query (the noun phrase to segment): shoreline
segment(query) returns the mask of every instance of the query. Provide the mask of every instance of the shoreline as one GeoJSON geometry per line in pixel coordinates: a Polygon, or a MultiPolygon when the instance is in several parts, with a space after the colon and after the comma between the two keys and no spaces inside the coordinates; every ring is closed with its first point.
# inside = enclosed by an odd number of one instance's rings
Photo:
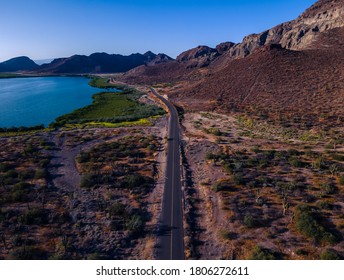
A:
{"type": "MultiPolygon", "coordinates": [[[[30,125],[14,125],[4,126],[0,125],[0,133],[22,132],[26,132],[37,131],[37,127],[42,126],[41,130],[48,129],[50,125],[56,121],[56,119],[71,112],[84,107],[92,105],[93,99],[93,95],[101,93],[101,89],[90,85],[89,82],[92,78],[91,76],[82,75],[54,75],[46,76],[28,75],[8,76],[10,77],[1,76],[0,72],[0,81],[4,81],[6,79],[10,79],[12,80],[16,78],[22,79],[35,78],[82,78],[87,79],[87,87],[91,88],[93,92],[94,91],[90,97],[90,100],[88,104],[79,106],[66,113],[60,114],[53,119],[53,120],[48,123],[41,122],[30,125]]],[[[77,92],[81,89],[74,91],[77,92]]],[[[26,87],[24,85],[23,89],[26,87]]],[[[15,81],[11,82],[16,83],[15,81]]]]}
{"type": "MultiPolygon", "coordinates": [[[[103,110],[107,108],[108,103],[101,102],[102,97],[112,92],[123,92],[127,94],[127,97],[120,98],[116,97],[111,101],[114,102],[119,102],[119,105],[123,106],[122,102],[137,104],[137,109],[141,108],[139,98],[139,97],[145,93],[138,91],[134,88],[117,84],[109,83],[109,79],[97,76],[60,76],[53,76],[55,77],[83,77],[89,79],[88,86],[97,89],[97,92],[93,94],[91,103],[74,109],[67,113],[57,116],[53,121],[48,124],[41,124],[26,126],[18,126],[0,127],[0,133],[9,134],[7,133],[22,134],[54,129],[68,125],[73,123],[75,127],[84,126],[94,126],[98,127],[105,123],[104,127],[117,127],[121,124],[125,126],[137,125],[138,123],[147,124],[149,123],[149,118],[163,113],[159,112],[154,113],[155,108],[149,108],[154,105],[148,105],[148,107],[141,112],[136,112],[131,115],[115,114],[111,117],[106,115],[104,111],[101,115],[100,112],[99,106],[104,106],[103,110]],[[88,115],[88,111],[94,111],[95,115],[84,118],[88,115]],[[151,111],[152,116],[147,116],[149,111],[151,111]],[[75,123],[70,119],[75,117],[75,123]],[[37,126],[42,129],[37,130],[37,126]],[[67,122],[63,124],[65,120],[67,122]]],[[[130,109],[131,105],[124,104],[130,109]]]]}

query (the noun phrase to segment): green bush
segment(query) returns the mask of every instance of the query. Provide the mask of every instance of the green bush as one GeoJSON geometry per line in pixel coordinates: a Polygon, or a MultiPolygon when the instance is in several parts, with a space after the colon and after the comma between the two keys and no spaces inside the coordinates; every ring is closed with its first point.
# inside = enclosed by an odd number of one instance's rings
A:
{"type": "Polygon", "coordinates": [[[293,157],[289,159],[289,161],[290,165],[296,168],[300,168],[304,167],[304,164],[300,159],[296,157],[293,157]]]}
{"type": "Polygon", "coordinates": [[[157,147],[153,144],[149,144],[147,147],[148,150],[152,151],[156,151],[157,149],[157,147]]]}
{"type": "Polygon", "coordinates": [[[12,187],[11,192],[11,202],[27,202],[28,200],[28,196],[31,185],[27,183],[23,182],[19,182],[12,187]]]}
{"type": "Polygon", "coordinates": [[[325,195],[329,195],[335,193],[336,189],[334,185],[331,183],[322,183],[320,187],[321,189],[322,194],[325,195]]]}
{"type": "Polygon", "coordinates": [[[333,160],[340,161],[344,161],[344,155],[339,154],[335,154],[332,156],[333,160]]]}
{"type": "Polygon", "coordinates": [[[33,169],[29,169],[27,170],[26,170],[22,172],[20,172],[18,176],[19,178],[19,179],[23,180],[27,180],[32,179],[34,178],[35,172],[33,169]]]}
{"type": "Polygon", "coordinates": [[[46,213],[43,209],[37,208],[33,208],[28,210],[20,216],[19,217],[20,222],[26,225],[39,225],[46,224],[47,222],[47,217],[46,213]]]}
{"type": "Polygon", "coordinates": [[[320,254],[320,259],[323,260],[341,260],[342,258],[338,253],[338,252],[332,249],[328,249],[324,251],[320,254]]]}
{"type": "Polygon", "coordinates": [[[111,217],[117,216],[121,216],[125,215],[126,211],[125,209],[125,205],[120,202],[115,202],[115,203],[111,205],[109,209],[109,213],[111,217]]]}
{"type": "Polygon", "coordinates": [[[233,179],[233,183],[237,185],[244,185],[246,181],[242,173],[235,173],[232,178],[233,179]]]}
{"type": "Polygon", "coordinates": [[[295,216],[295,223],[296,227],[299,232],[307,237],[312,238],[317,242],[320,243],[334,244],[338,241],[336,237],[331,233],[325,230],[325,228],[321,225],[319,223],[315,218],[309,206],[305,204],[303,204],[296,207],[295,216]]]}
{"type": "Polygon", "coordinates": [[[219,155],[216,154],[211,152],[207,152],[205,158],[207,160],[218,160],[219,156],[219,155]]]}
{"type": "Polygon", "coordinates": [[[216,136],[221,136],[224,134],[219,130],[221,129],[215,128],[208,128],[210,129],[206,129],[206,132],[210,134],[212,134],[216,136]]]}
{"type": "Polygon", "coordinates": [[[296,254],[301,256],[302,255],[307,255],[307,252],[303,249],[297,249],[295,252],[296,254]]]}
{"type": "Polygon", "coordinates": [[[126,222],[125,227],[130,233],[134,235],[138,235],[138,234],[142,233],[144,227],[144,223],[142,217],[138,215],[134,215],[126,222]]]}
{"type": "Polygon", "coordinates": [[[340,185],[344,185],[344,175],[340,176],[339,177],[339,183],[340,185]]]}
{"type": "Polygon", "coordinates": [[[256,246],[253,250],[251,254],[248,259],[251,260],[277,260],[277,254],[271,250],[266,248],[261,248],[263,247],[256,246]]]}
{"type": "Polygon", "coordinates": [[[231,240],[233,235],[234,235],[234,234],[225,229],[221,229],[219,232],[219,237],[220,235],[221,239],[226,240],[231,240]]]}
{"type": "Polygon", "coordinates": [[[141,187],[147,183],[147,181],[145,177],[139,174],[128,174],[123,180],[120,187],[132,190],[133,189],[141,187]]]}
{"type": "Polygon", "coordinates": [[[288,156],[292,157],[293,156],[299,156],[301,154],[298,150],[292,149],[291,149],[287,150],[287,152],[288,156]]]}
{"type": "MultiPolygon", "coordinates": [[[[26,127],[22,126],[18,127],[2,128],[0,128],[0,132],[24,132],[40,130],[44,129],[44,125],[35,125],[37,126],[32,126],[26,127]]],[[[1,73],[0,75],[1,77],[1,73]]]]}
{"type": "Polygon", "coordinates": [[[78,163],[82,163],[89,162],[91,158],[89,153],[84,152],[80,153],[77,157],[76,160],[78,163]]]}
{"type": "Polygon", "coordinates": [[[7,211],[3,210],[0,206],[0,223],[4,222],[7,218],[7,211]]]}
{"type": "Polygon", "coordinates": [[[31,246],[22,246],[24,247],[17,248],[13,250],[9,253],[8,258],[10,260],[41,260],[46,258],[46,252],[43,250],[37,247],[31,246]]]}
{"type": "Polygon", "coordinates": [[[312,165],[314,166],[312,167],[320,170],[325,168],[326,166],[326,165],[322,156],[319,156],[315,158],[312,165]]]}
{"type": "Polygon", "coordinates": [[[49,174],[47,170],[45,169],[38,169],[35,171],[34,178],[37,179],[44,179],[48,178],[49,174]]]}
{"type": "Polygon", "coordinates": [[[100,88],[107,89],[111,89],[116,87],[116,85],[112,84],[110,84],[108,79],[104,78],[92,77],[92,78],[89,83],[90,86],[100,88]]]}
{"type": "Polygon", "coordinates": [[[253,152],[257,154],[257,153],[261,153],[262,151],[259,146],[256,145],[252,147],[251,150],[253,152]]]}
{"type": "Polygon", "coordinates": [[[215,183],[213,187],[214,191],[217,192],[226,191],[230,191],[231,189],[231,187],[228,181],[219,181],[215,183]]]}
{"type": "Polygon", "coordinates": [[[49,165],[50,161],[49,159],[43,159],[39,161],[39,165],[41,168],[45,168],[49,165]]]}
{"type": "Polygon", "coordinates": [[[245,215],[243,220],[243,224],[248,228],[254,228],[258,226],[258,222],[256,221],[252,215],[245,215]]]}
{"type": "Polygon", "coordinates": [[[5,178],[3,175],[3,180],[2,184],[9,186],[9,185],[13,185],[19,182],[19,179],[15,178],[5,178]]]}
{"type": "Polygon", "coordinates": [[[7,163],[0,163],[0,172],[6,172],[14,168],[15,167],[11,164],[7,163]]]}
{"type": "Polygon", "coordinates": [[[329,210],[333,207],[332,206],[329,201],[325,200],[321,201],[320,201],[316,204],[320,209],[329,210]]]}
{"type": "Polygon", "coordinates": [[[87,189],[94,187],[97,183],[97,177],[95,175],[91,174],[85,174],[81,179],[80,183],[80,187],[83,188],[89,188],[87,189]]]}
{"type": "Polygon", "coordinates": [[[91,254],[90,253],[87,257],[87,260],[108,260],[109,258],[109,257],[103,254],[96,252],[91,254]]]}
{"type": "Polygon", "coordinates": [[[8,178],[13,179],[18,178],[19,175],[17,171],[13,169],[8,171],[4,174],[4,178],[8,178]]]}
{"type": "Polygon", "coordinates": [[[26,155],[26,156],[34,154],[37,150],[38,149],[34,147],[30,144],[29,144],[25,147],[24,151],[24,155],[26,155]]]}

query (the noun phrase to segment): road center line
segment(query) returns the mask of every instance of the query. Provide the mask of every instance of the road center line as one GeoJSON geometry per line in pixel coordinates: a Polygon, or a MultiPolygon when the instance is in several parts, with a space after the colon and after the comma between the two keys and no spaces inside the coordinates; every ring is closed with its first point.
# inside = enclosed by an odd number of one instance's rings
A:
{"type": "MultiPolygon", "coordinates": [[[[171,227],[170,232],[171,230],[170,250],[170,258],[172,261],[173,257],[173,220],[174,214],[173,216],[174,208],[174,179],[175,181],[174,174],[174,170],[175,152],[175,141],[173,138],[172,147],[172,185],[172,197],[171,216],[171,227]]],[[[172,110],[171,112],[171,121],[172,119],[172,110]]],[[[171,124],[171,133],[173,128],[171,124]]]]}

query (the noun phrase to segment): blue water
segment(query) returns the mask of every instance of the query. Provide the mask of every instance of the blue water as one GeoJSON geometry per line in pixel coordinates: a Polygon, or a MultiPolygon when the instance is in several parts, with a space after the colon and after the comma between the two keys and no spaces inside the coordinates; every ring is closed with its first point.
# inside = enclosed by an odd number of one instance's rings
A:
{"type": "Polygon", "coordinates": [[[54,121],[57,117],[92,103],[92,95],[100,91],[99,89],[93,88],[88,85],[88,79],[76,77],[43,77],[39,78],[22,78],[0,79],[0,127],[25,126],[31,126],[43,124],[47,125],[54,121]]]}

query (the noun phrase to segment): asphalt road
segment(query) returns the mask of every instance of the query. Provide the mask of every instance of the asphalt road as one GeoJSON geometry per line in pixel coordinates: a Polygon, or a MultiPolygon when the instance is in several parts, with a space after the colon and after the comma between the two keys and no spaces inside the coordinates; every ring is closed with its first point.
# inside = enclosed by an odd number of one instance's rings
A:
{"type": "Polygon", "coordinates": [[[158,241],[157,256],[158,260],[184,260],[184,242],[183,221],[182,198],[180,167],[180,142],[178,113],[175,107],[167,100],[161,96],[152,88],[151,89],[152,93],[157,97],[168,107],[170,114],[168,137],[167,159],[165,185],[160,222],[158,241]]]}

